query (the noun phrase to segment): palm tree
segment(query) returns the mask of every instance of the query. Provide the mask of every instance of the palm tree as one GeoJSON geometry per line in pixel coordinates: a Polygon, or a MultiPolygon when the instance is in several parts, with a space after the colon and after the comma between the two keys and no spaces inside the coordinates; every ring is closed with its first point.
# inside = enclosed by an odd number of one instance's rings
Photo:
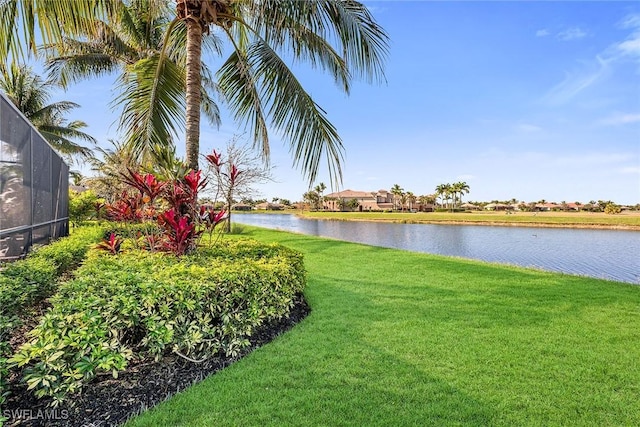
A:
{"type": "MultiPolygon", "coordinates": [[[[327,119],[325,113],[303,88],[277,52],[285,52],[296,61],[306,61],[330,73],[344,92],[349,93],[352,77],[364,77],[371,81],[384,80],[383,63],[388,47],[388,37],[363,4],[350,0],[266,0],[258,2],[247,0],[175,0],[176,16],[168,26],[173,27],[180,21],[185,25],[185,79],[186,143],[187,163],[194,169],[198,167],[201,93],[201,52],[203,37],[214,27],[228,39],[233,51],[218,72],[218,89],[235,119],[248,127],[256,147],[261,148],[264,158],[268,159],[269,152],[268,123],[289,141],[295,164],[310,181],[314,181],[322,158],[326,156],[330,177],[335,184],[341,180],[342,143],[335,128],[327,119]]],[[[61,46],[65,36],[95,38],[100,29],[99,21],[116,22],[120,17],[119,10],[132,0],[76,0],[69,2],[42,0],[1,0],[0,5],[0,56],[15,55],[26,49],[36,53],[36,27],[40,28],[39,36],[45,44],[61,46]]],[[[146,94],[154,94],[149,88],[167,78],[165,73],[175,73],[165,60],[171,55],[162,54],[154,61],[147,61],[142,64],[145,78],[155,77],[155,81],[146,83],[146,94]]],[[[166,0],[153,0],[149,5],[157,7],[168,4],[166,0]]],[[[152,103],[140,102],[135,105],[141,111],[152,103]]],[[[158,120],[170,121],[175,118],[167,114],[158,120]]]]}
{"type": "Polygon", "coordinates": [[[413,210],[413,204],[416,202],[417,198],[412,192],[407,192],[406,194],[407,200],[409,204],[409,209],[410,211],[413,210]]]}
{"type": "Polygon", "coordinates": [[[439,184],[436,188],[435,187],[436,197],[440,197],[442,201],[442,205],[444,208],[448,208],[448,202],[450,198],[451,194],[451,184],[439,184]]]}
{"type": "Polygon", "coordinates": [[[319,204],[324,210],[324,200],[323,193],[326,189],[326,185],[322,182],[321,181],[314,189],[315,192],[318,193],[319,199],[319,204]]]}
{"type": "Polygon", "coordinates": [[[233,47],[233,52],[218,72],[219,89],[236,119],[249,127],[255,145],[261,147],[265,159],[269,154],[269,140],[267,130],[267,120],[290,141],[295,164],[313,183],[323,155],[327,158],[330,177],[335,184],[342,178],[341,166],[343,146],[335,128],[327,119],[323,111],[311,98],[279,55],[279,51],[293,55],[295,61],[306,60],[331,74],[344,92],[349,93],[351,76],[358,75],[379,81],[383,78],[382,63],[387,51],[387,36],[364,5],[356,1],[316,0],[303,1],[295,0],[238,1],[220,0],[176,0],[177,19],[184,21],[187,27],[186,40],[186,101],[187,105],[186,136],[187,162],[195,169],[198,161],[201,47],[203,35],[208,34],[211,26],[218,28],[227,38],[233,47]],[[335,50],[328,41],[330,37],[339,44],[335,50]]]}
{"type": "MultiPolygon", "coordinates": [[[[174,147],[173,141],[185,126],[185,50],[186,26],[181,21],[170,27],[168,15],[171,9],[153,0],[132,0],[118,9],[117,20],[96,20],[98,31],[90,36],[78,39],[66,38],[63,43],[56,45],[47,63],[52,74],[64,85],[84,79],[115,72],[120,72],[114,106],[123,106],[119,128],[124,132],[123,139],[131,149],[131,153],[140,160],[163,156],[174,147]],[[158,65],[163,66],[161,75],[156,75],[158,65]]],[[[218,107],[209,93],[215,93],[216,89],[210,70],[204,64],[201,70],[202,75],[201,100],[202,111],[213,125],[218,126],[220,122],[218,107]]],[[[204,46],[206,50],[220,53],[219,38],[208,37],[204,46]]]]}
{"type": "Polygon", "coordinates": [[[404,192],[404,191],[398,184],[394,184],[390,191],[393,195],[393,199],[394,209],[398,210],[397,209],[397,206],[399,198],[401,197],[404,192]]]}
{"type": "Polygon", "coordinates": [[[458,200],[461,205],[462,203],[462,196],[469,193],[470,189],[469,185],[466,182],[462,181],[461,182],[457,182],[452,185],[452,188],[454,192],[454,194],[459,195],[459,196],[458,200]]]}
{"type": "Polygon", "coordinates": [[[129,187],[122,181],[122,175],[127,173],[128,170],[135,170],[144,169],[126,145],[117,142],[111,141],[114,147],[113,149],[106,149],[98,148],[101,154],[102,160],[96,157],[90,160],[92,169],[97,175],[93,177],[86,178],[85,181],[99,196],[105,199],[111,204],[129,187]]]}
{"type": "Polygon", "coordinates": [[[407,193],[403,192],[402,192],[400,196],[400,202],[401,210],[403,213],[408,200],[408,196],[407,193]]]}
{"type": "Polygon", "coordinates": [[[4,91],[11,101],[38,130],[48,143],[71,164],[75,155],[85,161],[92,156],[92,151],[73,140],[82,140],[95,144],[97,140],[82,131],[86,124],[81,121],[67,121],[65,117],[66,113],[78,107],[78,104],[68,101],[61,101],[48,104],[52,92],[57,86],[50,80],[45,80],[38,75],[28,66],[13,63],[8,68],[0,65],[0,89],[4,91]]]}

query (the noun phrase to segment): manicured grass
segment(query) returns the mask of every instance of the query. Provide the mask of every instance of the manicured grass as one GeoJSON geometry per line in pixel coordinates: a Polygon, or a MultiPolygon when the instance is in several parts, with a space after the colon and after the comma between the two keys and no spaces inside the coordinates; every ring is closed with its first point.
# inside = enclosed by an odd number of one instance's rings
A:
{"type": "Polygon", "coordinates": [[[479,211],[481,212],[459,213],[435,212],[431,213],[373,212],[312,212],[306,211],[303,215],[309,218],[340,220],[359,220],[382,221],[412,223],[441,223],[454,222],[476,224],[487,224],[491,223],[502,224],[550,226],[627,228],[640,230],[640,212],[626,212],[616,215],[610,215],[602,213],[580,212],[518,212],[514,214],[507,214],[503,212],[479,211]]]}
{"type": "Polygon", "coordinates": [[[128,426],[239,426],[256,425],[291,426],[490,425],[520,426],[529,425],[640,425],[640,288],[632,285],[375,247],[282,232],[246,227],[244,234],[263,241],[277,241],[304,252],[309,282],[305,294],[313,310],[310,316],[291,331],[228,368],[130,422],[128,426]]]}

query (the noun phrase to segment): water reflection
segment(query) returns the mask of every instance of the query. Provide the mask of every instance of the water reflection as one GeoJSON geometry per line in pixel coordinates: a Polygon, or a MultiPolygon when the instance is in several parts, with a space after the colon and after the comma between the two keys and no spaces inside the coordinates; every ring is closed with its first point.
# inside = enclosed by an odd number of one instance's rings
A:
{"type": "Polygon", "coordinates": [[[640,231],[545,228],[477,226],[468,225],[398,224],[367,222],[324,221],[298,218],[294,215],[280,214],[247,214],[234,216],[237,222],[252,225],[332,238],[378,246],[453,256],[539,268],[544,270],[583,275],[638,284],[640,278],[640,231]]]}

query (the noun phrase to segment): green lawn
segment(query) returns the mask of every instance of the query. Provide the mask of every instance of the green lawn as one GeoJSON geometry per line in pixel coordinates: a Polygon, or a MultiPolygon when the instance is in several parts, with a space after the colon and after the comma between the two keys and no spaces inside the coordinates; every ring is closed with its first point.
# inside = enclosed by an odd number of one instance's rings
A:
{"type": "Polygon", "coordinates": [[[307,298],[314,312],[294,329],[230,367],[130,422],[127,426],[211,426],[238,425],[309,426],[536,425],[640,425],[640,287],[618,283],[367,246],[295,234],[245,227],[244,235],[264,241],[277,241],[304,252],[308,275],[307,298]]]}

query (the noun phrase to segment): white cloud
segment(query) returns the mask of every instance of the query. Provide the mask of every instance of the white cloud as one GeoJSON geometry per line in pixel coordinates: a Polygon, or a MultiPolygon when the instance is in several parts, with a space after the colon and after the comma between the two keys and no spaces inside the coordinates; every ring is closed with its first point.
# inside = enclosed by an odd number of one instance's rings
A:
{"type": "Polygon", "coordinates": [[[619,114],[612,115],[606,118],[599,121],[599,124],[604,125],[622,125],[640,122],[640,113],[633,114],[627,113],[617,113],[619,114]]]}
{"type": "Polygon", "coordinates": [[[544,101],[553,104],[561,104],[567,102],[578,94],[594,84],[608,74],[610,70],[610,60],[605,60],[602,56],[597,56],[595,63],[590,64],[591,69],[587,70],[582,69],[576,72],[571,73],[567,73],[565,79],[550,90],[543,98],[544,101]]]}
{"type": "Polygon", "coordinates": [[[535,37],[543,37],[547,36],[551,34],[549,30],[547,29],[541,29],[537,31],[535,35],[537,36],[535,37]]]}
{"type": "Polygon", "coordinates": [[[628,37],[623,41],[612,44],[602,53],[614,60],[632,59],[640,63],[640,14],[632,14],[625,17],[618,25],[619,28],[632,30],[628,37]]]}
{"type": "Polygon", "coordinates": [[[557,36],[560,40],[567,41],[575,40],[580,39],[588,35],[587,33],[578,27],[572,27],[558,33],[557,36]]]}
{"type": "Polygon", "coordinates": [[[625,29],[630,28],[640,28],[640,14],[630,14],[628,15],[622,19],[618,26],[621,28],[625,29]]]}

